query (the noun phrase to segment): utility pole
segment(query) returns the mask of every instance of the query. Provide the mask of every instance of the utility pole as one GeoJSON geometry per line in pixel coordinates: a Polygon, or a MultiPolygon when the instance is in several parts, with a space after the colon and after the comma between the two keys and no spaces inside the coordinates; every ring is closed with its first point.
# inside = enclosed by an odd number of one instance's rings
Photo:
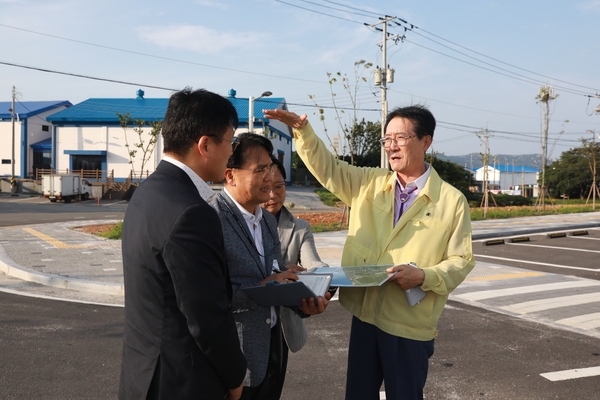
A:
{"type": "Polygon", "coordinates": [[[545,197],[549,196],[545,184],[545,176],[547,160],[547,147],[549,124],[549,102],[556,99],[552,86],[542,86],[539,91],[536,97],[542,104],[542,138],[541,142],[542,152],[542,173],[540,190],[538,194],[538,198],[536,203],[542,207],[542,210],[545,210],[545,197]]]}
{"type": "MultiPolygon", "coordinates": [[[[586,206],[588,202],[591,194],[593,201],[592,199],[593,210],[595,210],[596,194],[600,197],[600,193],[598,188],[598,184],[596,178],[596,144],[595,140],[597,135],[600,137],[594,130],[587,130],[588,133],[593,133],[589,154],[590,158],[589,163],[590,171],[592,174],[592,186],[589,193],[586,202],[586,206]]],[[[586,144],[584,141],[584,145],[586,144]]]]}
{"type": "MultiPolygon", "coordinates": [[[[476,133],[478,137],[483,132],[483,138],[484,152],[482,155],[482,162],[484,170],[484,176],[482,190],[483,192],[482,201],[480,205],[484,210],[484,220],[487,216],[487,213],[489,205],[489,197],[491,194],[489,188],[489,159],[490,155],[489,142],[489,133],[487,127],[485,130],[480,132],[476,133]]],[[[495,200],[492,195],[492,199],[497,208],[495,200]]],[[[496,174],[494,170],[494,180],[496,174]]]]}
{"type": "Polygon", "coordinates": [[[483,132],[484,136],[484,150],[482,158],[482,162],[484,170],[483,169],[484,174],[482,191],[483,193],[482,202],[480,206],[484,208],[484,220],[487,216],[488,202],[488,194],[489,190],[488,185],[488,179],[489,169],[488,164],[489,156],[488,133],[487,129],[483,132]]]}
{"type": "MultiPolygon", "coordinates": [[[[394,70],[386,67],[387,65],[387,40],[392,40],[396,41],[404,39],[404,36],[395,35],[388,37],[387,28],[388,22],[393,21],[398,18],[386,15],[384,18],[378,18],[382,21],[371,25],[364,24],[370,27],[382,32],[383,36],[382,41],[377,43],[382,49],[382,68],[376,67],[374,74],[374,82],[375,86],[380,86],[381,90],[381,103],[382,107],[381,130],[381,137],[385,137],[385,123],[388,112],[387,99],[387,83],[393,83],[394,74],[394,70]],[[376,27],[382,24],[382,28],[376,27]]],[[[388,162],[386,153],[384,148],[382,145],[381,152],[380,165],[383,169],[388,167],[388,162]]]]}

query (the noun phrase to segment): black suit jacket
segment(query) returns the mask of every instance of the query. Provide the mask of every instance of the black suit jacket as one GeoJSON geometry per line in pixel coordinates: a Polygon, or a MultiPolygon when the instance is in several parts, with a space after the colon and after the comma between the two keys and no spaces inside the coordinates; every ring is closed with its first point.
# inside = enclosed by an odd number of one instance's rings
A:
{"type": "Polygon", "coordinates": [[[152,175],[137,188],[131,200],[124,220],[122,245],[125,291],[125,322],[123,352],[119,398],[124,399],[222,399],[227,388],[235,388],[242,383],[246,370],[246,361],[240,349],[236,326],[231,311],[231,285],[225,259],[225,252],[220,221],[215,211],[200,196],[197,189],[185,172],[173,164],[163,161],[152,175]]]}

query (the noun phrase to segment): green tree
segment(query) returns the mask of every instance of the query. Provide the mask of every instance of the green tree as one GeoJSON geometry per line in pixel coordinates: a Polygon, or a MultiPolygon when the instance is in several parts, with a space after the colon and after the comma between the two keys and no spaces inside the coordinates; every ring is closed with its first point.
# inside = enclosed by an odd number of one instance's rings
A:
{"type": "Polygon", "coordinates": [[[598,151],[600,144],[594,144],[594,149],[591,148],[589,143],[584,143],[583,147],[576,148],[563,152],[558,160],[549,165],[546,174],[546,182],[548,186],[551,197],[558,197],[565,195],[571,198],[586,198],[590,191],[592,184],[593,178],[590,172],[590,150],[598,151]]]}
{"type": "Polygon", "coordinates": [[[144,168],[152,155],[162,128],[162,121],[147,122],[144,120],[131,118],[130,113],[124,114],[117,113],[120,124],[124,131],[125,143],[129,158],[129,163],[132,168],[132,179],[139,183],[143,176],[144,168]],[[137,140],[130,144],[127,131],[130,125],[134,126],[133,130],[137,135],[137,140]],[[138,149],[141,153],[141,162],[139,174],[136,174],[134,162],[137,159],[138,149]],[[145,133],[146,127],[151,127],[150,132],[145,133]]]}
{"type": "Polygon", "coordinates": [[[472,193],[469,189],[469,185],[473,178],[472,176],[472,172],[453,162],[441,160],[435,157],[435,155],[428,154],[426,157],[426,162],[433,166],[442,179],[458,189],[468,198],[472,198],[472,193]]]}
{"type": "Polygon", "coordinates": [[[381,122],[364,121],[364,117],[361,121],[357,122],[352,130],[346,129],[348,141],[352,143],[350,147],[353,151],[352,155],[344,156],[343,159],[348,162],[357,166],[376,167],[380,167],[381,147],[380,141],[381,129],[381,122]]]}

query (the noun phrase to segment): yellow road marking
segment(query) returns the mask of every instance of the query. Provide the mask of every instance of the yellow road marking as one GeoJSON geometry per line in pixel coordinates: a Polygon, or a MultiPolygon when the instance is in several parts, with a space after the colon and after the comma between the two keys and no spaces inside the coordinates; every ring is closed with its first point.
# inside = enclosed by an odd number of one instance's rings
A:
{"type": "Polygon", "coordinates": [[[25,231],[37,237],[58,248],[84,248],[88,246],[83,245],[67,244],[56,239],[50,236],[44,234],[31,228],[21,228],[25,231]]]}
{"type": "Polygon", "coordinates": [[[538,276],[543,276],[547,274],[538,272],[525,272],[521,273],[504,274],[487,276],[474,277],[467,279],[470,281],[488,281],[503,280],[519,278],[531,277],[538,276]]]}

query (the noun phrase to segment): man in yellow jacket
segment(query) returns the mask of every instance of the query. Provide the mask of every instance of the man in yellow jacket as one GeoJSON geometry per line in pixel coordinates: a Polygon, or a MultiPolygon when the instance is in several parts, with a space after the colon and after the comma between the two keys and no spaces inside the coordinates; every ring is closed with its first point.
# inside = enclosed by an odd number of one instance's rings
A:
{"type": "Polygon", "coordinates": [[[441,179],[435,170],[423,159],[434,138],[435,119],[429,110],[419,105],[394,109],[385,121],[385,136],[381,140],[388,157],[391,169],[355,167],[337,159],[317,136],[308,122],[306,115],[299,116],[285,110],[264,110],[266,118],[279,120],[293,128],[297,152],[311,172],[322,185],[351,207],[348,234],[342,257],[342,266],[395,265],[387,270],[395,275],[380,287],[356,288],[341,288],[340,303],[353,314],[349,348],[346,390],[346,400],[378,400],[381,383],[385,382],[386,399],[422,399],[428,368],[428,360],[433,353],[438,321],[449,295],[474,267],[475,261],[472,253],[470,211],[465,197],[461,192],[441,179]],[[410,306],[407,297],[407,289],[426,292],[420,303],[410,306]]]}

